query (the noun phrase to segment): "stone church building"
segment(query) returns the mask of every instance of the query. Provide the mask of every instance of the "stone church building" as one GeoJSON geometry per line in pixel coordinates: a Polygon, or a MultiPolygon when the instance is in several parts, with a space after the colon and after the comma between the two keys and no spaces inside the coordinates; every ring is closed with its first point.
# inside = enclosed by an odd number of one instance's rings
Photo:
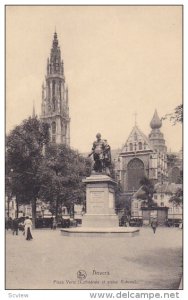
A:
{"type": "Polygon", "coordinates": [[[136,124],[135,125],[130,133],[126,142],[119,156],[119,179],[124,193],[132,194],[139,189],[140,185],[140,181],[145,175],[154,182],[158,182],[167,180],[168,176],[167,163],[167,148],[165,144],[164,136],[160,129],[162,125],[162,121],[160,119],[156,110],[150,123],[151,131],[148,137],[142,132],[136,124]]]}
{"type": "Polygon", "coordinates": [[[65,82],[64,68],[64,64],[61,58],[61,52],[58,41],[57,34],[56,31],[54,34],[50,56],[47,60],[47,67],[45,79],[45,84],[42,85],[42,95],[41,116],[41,120],[50,124],[50,132],[51,140],[53,143],[70,145],[70,126],[69,107],[69,103],[68,88],[65,82]]]}

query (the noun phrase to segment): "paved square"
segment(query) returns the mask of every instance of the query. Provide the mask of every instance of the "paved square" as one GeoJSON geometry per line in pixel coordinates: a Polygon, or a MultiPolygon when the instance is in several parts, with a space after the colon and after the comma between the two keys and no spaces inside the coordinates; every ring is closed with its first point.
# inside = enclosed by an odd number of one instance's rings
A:
{"type": "Polygon", "coordinates": [[[27,242],[21,232],[17,236],[13,236],[10,231],[6,233],[6,288],[9,289],[178,289],[182,274],[182,230],[175,228],[158,228],[156,234],[154,235],[151,228],[143,228],[140,228],[140,236],[123,238],[109,237],[71,237],[61,236],[60,231],[44,230],[33,230],[33,235],[34,239],[27,242]],[[81,282],[78,277],[82,277],[81,282]]]}

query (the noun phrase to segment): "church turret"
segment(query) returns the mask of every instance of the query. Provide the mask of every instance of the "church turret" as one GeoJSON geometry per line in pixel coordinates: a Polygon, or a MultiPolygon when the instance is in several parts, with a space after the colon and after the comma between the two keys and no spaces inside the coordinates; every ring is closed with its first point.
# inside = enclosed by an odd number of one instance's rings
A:
{"type": "Polygon", "coordinates": [[[162,124],[162,122],[159,117],[156,108],[152,119],[150,123],[150,127],[153,129],[157,129],[161,128],[162,124]]]}
{"type": "Polygon", "coordinates": [[[162,126],[162,122],[158,115],[157,110],[155,110],[153,117],[150,123],[151,130],[152,128],[150,135],[149,133],[149,138],[150,142],[152,145],[154,150],[160,152],[166,153],[167,149],[166,144],[165,146],[165,141],[163,133],[161,133],[160,129],[162,126]]]}
{"type": "Polygon", "coordinates": [[[50,54],[50,58],[47,59],[47,72],[45,80],[46,80],[45,85],[42,86],[42,98],[41,115],[41,119],[42,119],[50,124],[51,140],[55,143],[63,143],[69,145],[70,141],[69,130],[70,123],[69,112],[66,105],[67,101],[67,91],[65,87],[64,66],[63,60],[61,58],[61,52],[58,40],[57,33],[55,32],[53,37],[52,46],[50,54]]]}
{"type": "Polygon", "coordinates": [[[158,115],[157,110],[155,110],[153,117],[150,123],[151,131],[149,135],[150,144],[152,145],[154,152],[152,155],[152,159],[150,161],[150,166],[152,172],[152,167],[153,163],[155,165],[156,163],[157,167],[157,172],[154,177],[159,181],[161,181],[166,180],[167,176],[167,155],[166,157],[167,148],[165,144],[164,134],[159,130],[162,126],[162,122],[158,115]]]}

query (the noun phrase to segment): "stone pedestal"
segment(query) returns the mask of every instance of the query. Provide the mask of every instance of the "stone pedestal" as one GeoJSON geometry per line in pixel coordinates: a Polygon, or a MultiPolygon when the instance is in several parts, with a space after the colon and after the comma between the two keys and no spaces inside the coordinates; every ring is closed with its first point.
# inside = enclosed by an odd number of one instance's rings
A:
{"type": "Polygon", "coordinates": [[[83,217],[82,224],[83,227],[110,227],[110,228],[119,226],[119,222],[118,217],[115,213],[115,193],[114,188],[116,183],[113,179],[106,175],[100,175],[92,175],[84,180],[82,181],[86,183],[86,213],[83,217]]]}

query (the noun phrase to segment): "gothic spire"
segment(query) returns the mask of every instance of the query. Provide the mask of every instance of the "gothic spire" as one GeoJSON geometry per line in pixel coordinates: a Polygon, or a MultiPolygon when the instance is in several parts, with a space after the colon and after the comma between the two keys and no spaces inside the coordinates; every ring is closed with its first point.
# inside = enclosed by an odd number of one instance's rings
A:
{"type": "Polygon", "coordinates": [[[58,43],[57,34],[55,30],[54,35],[53,44],[53,48],[57,48],[58,47],[58,43]]]}
{"type": "Polygon", "coordinates": [[[47,61],[47,75],[52,75],[56,74],[64,76],[63,75],[64,72],[63,67],[63,61],[61,59],[61,53],[60,48],[58,43],[58,39],[56,31],[54,33],[52,44],[51,52],[50,56],[50,60],[47,61]]]}
{"type": "Polygon", "coordinates": [[[47,59],[47,66],[45,80],[45,85],[42,85],[42,96],[41,115],[41,119],[50,124],[50,135],[52,143],[63,143],[69,145],[70,143],[70,123],[68,103],[68,90],[66,90],[66,86],[65,81],[63,60],[61,58],[61,52],[57,34],[56,28],[52,38],[52,46],[51,46],[49,59],[47,59]]]}

